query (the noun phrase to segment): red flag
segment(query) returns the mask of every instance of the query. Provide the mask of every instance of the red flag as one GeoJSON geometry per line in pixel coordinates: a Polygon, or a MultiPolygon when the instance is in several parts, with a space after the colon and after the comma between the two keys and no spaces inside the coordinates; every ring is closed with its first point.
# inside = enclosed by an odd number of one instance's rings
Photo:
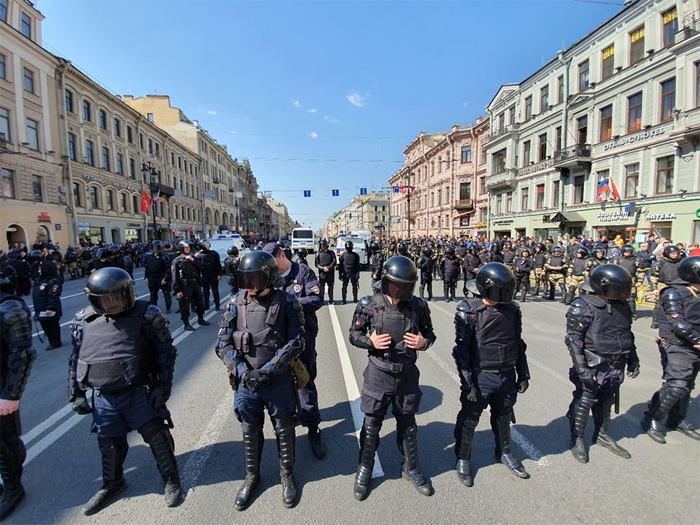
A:
{"type": "Polygon", "coordinates": [[[620,196],[617,188],[612,178],[609,178],[609,180],[610,190],[612,195],[613,201],[618,201],[620,200],[620,196]]]}
{"type": "Polygon", "coordinates": [[[142,194],[140,208],[142,212],[147,213],[149,210],[151,205],[151,201],[152,199],[147,195],[145,191],[142,191],[142,194]]]}

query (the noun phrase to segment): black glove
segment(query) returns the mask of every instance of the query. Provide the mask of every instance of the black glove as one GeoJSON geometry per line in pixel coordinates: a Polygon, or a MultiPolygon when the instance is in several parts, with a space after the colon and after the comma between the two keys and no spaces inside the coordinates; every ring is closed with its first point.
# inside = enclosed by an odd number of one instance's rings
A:
{"type": "Polygon", "coordinates": [[[467,395],[467,399],[469,402],[476,403],[478,400],[478,395],[476,386],[472,385],[468,394],[467,395]]]}
{"type": "Polygon", "coordinates": [[[631,379],[635,379],[639,375],[640,371],[640,364],[638,360],[637,362],[628,364],[627,371],[628,374],[631,379]]]}
{"type": "Polygon", "coordinates": [[[80,415],[86,415],[91,413],[92,409],[88,403],[84,394],[81,396],[77,396],[72,403],[72,410],[80,415]]]}
{"type": "Polygon", "coordinates": [[[518,393],[522,394],[526,392],[529,387],[529,381],[526,379],[522,379],[524,380],[518,381],[518,390],[517,388],[518,393]]]}
{"type": "Polygon", "coordinates": [[[268,371],[265,371],[258,369],[247,372],[243,379],[243,383],[246,388],[252,392],[256,392],[258,390],[267,386],[272,383],[272,377],[268,371]]]}
{"type": "Polygon", "coordinates": [[[582,383],[587,384],[585,385],[591,386],[595,384],[595,381],[593,371],[587,368],[577,372],[582,383]]]}
{"type": "Polygon", "coordinates": [[[170,396],[170,392],[164,388],[160,386],[158,386],[151,391],[149,395],[149,401],[153,408],[159,408],[165,405],[170,396]]]}

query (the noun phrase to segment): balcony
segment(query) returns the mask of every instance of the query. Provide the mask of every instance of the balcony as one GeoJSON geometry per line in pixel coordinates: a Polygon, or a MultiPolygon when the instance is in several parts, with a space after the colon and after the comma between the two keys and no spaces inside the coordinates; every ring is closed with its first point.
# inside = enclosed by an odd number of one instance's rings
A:
{"type": "Polygon", "coordinates": [[[488,143],[504,135],[518,131],[519,127],[518,122],[509,126],[504,126],[499,129],[494,129],[490,134],[488,138],[488,143]]]}
{"type": "Polygon", "coordinates": [[[508,188],[512,189],[516,187],[516,171],[512,169],[507,169],[506,171],[489,176],[486,179],[486,186],[487,190],[507,189],[508,188]]]}
{"type": "Polygon", "coordinates": [[[175,190],[173,187],[162,184],[151,184],[151,191],[155,193],[159,191],[161,195],[167,198],[175,195],[175,190]]]}
{"type": "Polygon", "coordinates": [[[213,184],[219,184],[219,182],[220,182],[218,177],[214,176],[213,175],[212,180],[213,184]]]}
{"type": "Polygon", "coordinates": [[[474,209],[474,201],[471,199],[462,199],[455,201],[454,206],[455,210],[464,212],[466,211],[470,211],[474,209]]]}
{"type": "Polygon", "coordinates": [[[566,168],[583,167],[591,164],[591,146],[588,144],[576,144],[565,149],[556,151],[554,154],[554,168],[566,168]]]}

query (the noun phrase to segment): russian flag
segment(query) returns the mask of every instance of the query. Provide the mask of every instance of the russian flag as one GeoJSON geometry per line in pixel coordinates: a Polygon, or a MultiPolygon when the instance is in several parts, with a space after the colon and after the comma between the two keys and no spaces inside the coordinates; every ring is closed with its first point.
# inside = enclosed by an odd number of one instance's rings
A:
{"type": "Polygon", "coordinates": [[[601,202],[608,199],[608,192],[611,196],[613,201],[618,201],[620,197],[618,190],[612,179],[609,178],[601,180],[598,190],[597,195],[597,201],[601,202]]]}

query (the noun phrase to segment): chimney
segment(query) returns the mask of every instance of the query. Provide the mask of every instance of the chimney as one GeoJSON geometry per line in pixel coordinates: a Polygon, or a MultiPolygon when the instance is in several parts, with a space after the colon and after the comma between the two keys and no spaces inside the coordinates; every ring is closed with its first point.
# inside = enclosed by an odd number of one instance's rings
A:
{"type": "Polygon", "coordinates": [[[426,131],[421,131],[420,135],[421,137],[425,137],[427,133],[426,131]]]}

